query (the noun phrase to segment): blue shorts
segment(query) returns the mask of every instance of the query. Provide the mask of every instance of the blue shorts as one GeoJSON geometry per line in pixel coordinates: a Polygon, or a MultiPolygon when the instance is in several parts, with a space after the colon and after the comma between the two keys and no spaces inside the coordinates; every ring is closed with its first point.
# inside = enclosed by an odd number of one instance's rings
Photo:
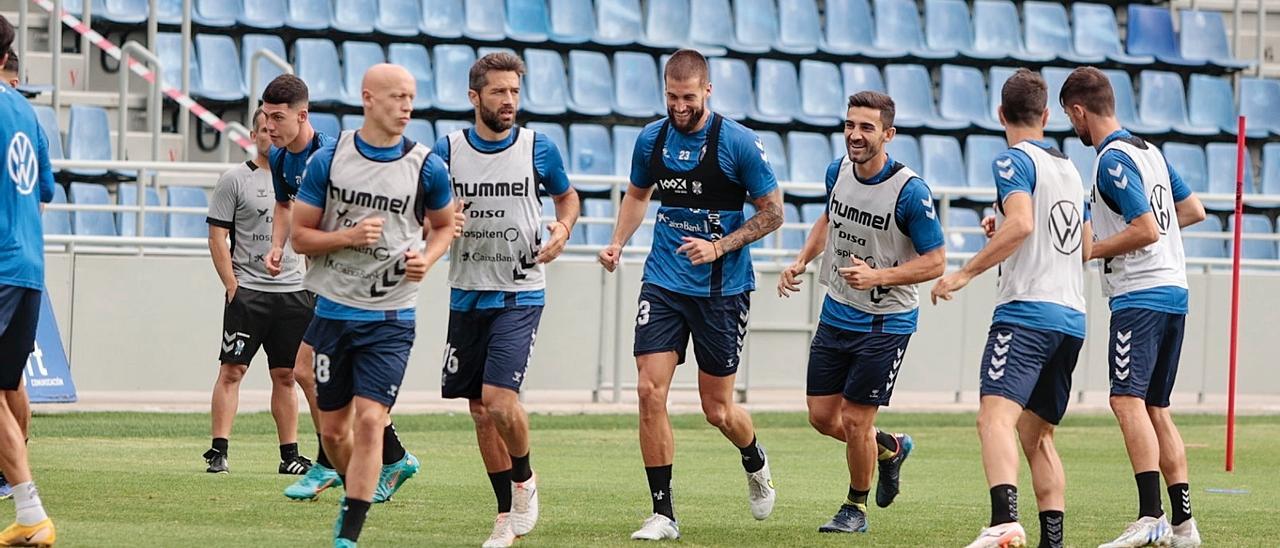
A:
{"type": "Polygon", "coordinates": [[[980,394],[1000,396],[1018,403],[1051,424],[1058,424],[1063,416],[1070,398],[1072,375],[1084,340],[1057,331],[1038,329],[1007,323],[993,323],[990,329],[980,368],[980,394]]]}
{"type": "Polygon", "coordinates": [[[364,397],[390,407],[394,405],[407,367],[408,360],[415,336],[415,322],[411,320],[361,321],[333,320],[315,316],[302,339],[314,348],[313,366],[315,372],[318,408],[323,411],[336,411],[350,404],[354,396],[364,397]]]}
{"type": "Polygon", "coordinates": [[[844,398],[853,403],[878,406],[888,406],[904,354],[911,335],[849,331],[820,322],[810,348],[806,391],[808,396],[824,396],[842,393],[844,398]]]}
{"type": "Polygon", "coordinates": [[[442,394],[444,398],[481,399],[483,385],[499,386],[519,393],[530,361],[543,306],[514,306],[514,307],[463,311],[451,310],[450,314],[442,375],[442,394]]]}
{"type": "Polygon", "coordinates": [[[0,285],[0,390],[17,390],[22,380],[22,376],[34,347],[40,312],[42,291],[28,288],[9,285],[0,285]]]}
{"type": "Polygon", "coordinates": [[[634,356],[673,351],[677,353],[678,363],[684,363],[686,351],[691,334],[699,370],[713,376],[725,377],[736,373],[749,319],[750,292],[727,296],[704,297],[684,295],[646,282],[641,288],[635,332],[634,356]]]}
{"type": "Polygon", "coordinates": [[[1143,398],[1148,406],[1168,407],[1179,363],[1184,331],[1185,315],[1162,312],[1146,309],[1133,308],[1118,310],[1112,313],[1109,346],[1109,366],[1112,396],[1131,396],[1143,398]]]}

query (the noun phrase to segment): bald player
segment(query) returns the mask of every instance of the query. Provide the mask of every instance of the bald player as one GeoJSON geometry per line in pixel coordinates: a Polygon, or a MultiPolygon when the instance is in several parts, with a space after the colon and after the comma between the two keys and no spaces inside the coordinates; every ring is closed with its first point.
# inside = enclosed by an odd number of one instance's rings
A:
{"type": "Polygon", "coordinates": [[[382,63],[367,70],[362,85],[364,124],[359,130],[343,132],[336,142],[321,147],[310,160],[301,183],[293,221],[293,248],[315,260],[306,277],[306,286],[318,294],[315,316],[303,339],[315,349],[314,366],[322,441],[347,489],[334,529],[334,548],[355,547],[374,495],[381,462],[384,429],[401,385],[414,339],[418,286],[430,268],[447,250],[455,231],[448,174],[445,164],[425,146],[402,136],[413,109],[416,81],[405,69],[382,63]]]}

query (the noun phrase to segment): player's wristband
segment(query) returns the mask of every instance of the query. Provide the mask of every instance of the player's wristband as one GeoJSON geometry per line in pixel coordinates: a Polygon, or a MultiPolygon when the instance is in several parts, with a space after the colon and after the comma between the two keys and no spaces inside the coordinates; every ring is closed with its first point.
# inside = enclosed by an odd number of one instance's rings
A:
{"type": "Polygon", "coordinates": [[[560,225],[565,229],[566,233],[570,233],[571,231],[568,226],[568,225],[561,221],[557,220],[553,221],[553,222],[560,225]]]}

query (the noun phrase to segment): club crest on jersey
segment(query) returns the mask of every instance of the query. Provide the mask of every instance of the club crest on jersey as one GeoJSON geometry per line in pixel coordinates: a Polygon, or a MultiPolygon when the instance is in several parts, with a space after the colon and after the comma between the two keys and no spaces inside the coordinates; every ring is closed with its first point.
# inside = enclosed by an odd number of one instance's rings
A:
{"type": "Polygon", "coordinates": [[[1064,255],[1070,255],[1079,249],[1082,241],[1082,220],[1077,206],[1073,201],[1062,200],[1051,206],[1049,214],[1049,226],[1052,238],[1052,243],[1055,250],[1064,255]]]}

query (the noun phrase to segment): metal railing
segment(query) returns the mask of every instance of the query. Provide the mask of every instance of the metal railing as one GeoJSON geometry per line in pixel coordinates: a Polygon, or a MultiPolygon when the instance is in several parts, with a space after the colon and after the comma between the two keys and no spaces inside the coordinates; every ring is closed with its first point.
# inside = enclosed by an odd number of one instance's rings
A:
{"type": "MultiPolygon", "coordinates": [[[[260,77],[259,64],[259,59],[265,59],[279,68],[287,74],[294,74],[293,66],[268,49],[259,49],[250,57],[250,78],[249,87],[247,95],[247,102],[246,117],[251,117],[258,106],[258,85],[260,77]]],[[[254,122],[248,119],[250,125],[254,122]]]]}

